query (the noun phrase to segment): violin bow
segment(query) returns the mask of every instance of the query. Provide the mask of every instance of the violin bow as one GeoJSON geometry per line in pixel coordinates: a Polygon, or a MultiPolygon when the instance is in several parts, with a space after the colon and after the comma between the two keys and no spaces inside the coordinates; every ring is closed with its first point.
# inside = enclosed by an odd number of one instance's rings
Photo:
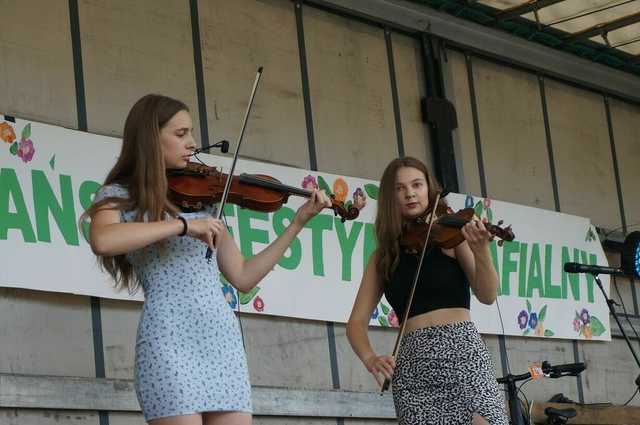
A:
{"type": "MultiPolygon", "coordinates": [[[[245,112],[241,129],[237,142],[236,147],[231,166],[221,199],[217,211],[217,219],[221,219],[223,214],[224,207],[229,193],[233,174],[237,162],[238,156],[249,116],[260,79],[264,68],[261,65],[258,69],[250,97],[249,103],[245,112]]],[[[212,249],[208,247],[205,257],[209,262],[212,255],[212,249]]]]}
{"type": "MultiPolygon", "coordinates": [[[[442,192],[437,192],[435,202],[433,206],[428,229],[424,245],[420,257],[417,269],[415,273],[414,278],[403,317],[402,324],[395,341],[392,357],[395,359],[398,353],[401,340],[404,335],[409,314],[412,304],[421,269],[427,248],[429,238],[436,214],[435,214],[442,192]]],[[[385,380],[381,388],[381,394],[389,388],[390,382],[389,378],[385,380]]]]}

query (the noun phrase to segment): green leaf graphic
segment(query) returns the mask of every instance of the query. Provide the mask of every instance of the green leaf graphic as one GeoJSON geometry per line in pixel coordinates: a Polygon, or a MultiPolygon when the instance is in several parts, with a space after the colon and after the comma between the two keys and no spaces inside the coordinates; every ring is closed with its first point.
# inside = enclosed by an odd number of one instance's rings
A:
{"type": "Polygon", "coordinates": [[[378,322],[383,326],[388,327],[389,325],[386,318],[383,316],[379,316],[378,318],[378,322]]]}
{"type": "Polygon", "coordinates": [[[545,318],[547,309],[547,307],[546,305],[541,308],[538,319],[541,322],[543,322],[545,318]]]}
{"type": "Polygon", "coordinates": [[[592,332],[592,335],[596,336],[600,336],[604,333],[605,333],[606,329],[603,324],[597,317],[591,315],[590,320],[590,324],[592,332]]]}
{"type": "Polygon", "coordinates": [[[373,184],[368,183],[364,185],[364,190],[371,199],[378,200],[379,190],[377,186],[373,184]]]}
{"type": "Polygon", "coordinates": [[[219,278],[222,285],[230,285],[230,284],[227,279],[226,279],[222,273],[219,273],[219,278]]]}
{"type": "MultiPolygon", "coordinates": [[[[526,305],[528,313],[531,313],[531,305],[529,301],[530,300],[526,300],[526,305]]],[[[417,267],[416,268],[417,270],[417,267]]]]}
{"type": "Polygon", "coordinates": [[[258,292],[260,289],[260,287],[256,286],[251,291],[247,293],[241,292],[239,292],[239,300],[242,305],[248,304],[255,296],[258,292]]]}
{"type": "Polygon", "coordinates": [[[19,143],[15,142],[10,146],[10,148],[9,150],[11,154],[15,156],[17,154],[18,144],[19,143]]]}
{"type": "Polygon", "coordinates": [[[51,169],[54,170],[55,168],[55,153],[50,160],[49,163],[51,169]]]}
{"type": "Polygon", "coordinates": [[[547,337],[554,336],[554,332],[548,329],[546,329],[544,333],[544,336],[547,337]]]}
{"type": "Polygon", "coordinates": [[[529,335],[530,331],[530,329],[528,329],[523,332],[523,336],[525,336],[529,335]]]}
{"type": "Polygon", "coordinates": [[[21,136],[22,139],[26,139],[30,138],[31,134],[31,123],[29,123],[23,128],[21,136]]]}
{"type": "Polygon", "coordinates": [[[474,207],[475,214],[479,217],[481,217],[483,212],[483,205],[481,201],[478,201],[474,207]]]}
{"type": "Polygon", "coordinates": [[[319,188],[319,189],[324,190],[327,195],[333,195],[333,193],[331,189],[327,183],[322,176],[318,176],[317,180],[319,188]]]}
{"type": "Polygon", "coordinates": [[[491,208],[487,208],[487,218],[490,223],[493,223],[493,214],[491,208]]]}
{"type": "MultiPolygon", "coordinates": [[[[387,306],[383,303],[381,303],[381,308],[385,316],[386,315],[388,314],[390,310],[388,306],[387,306]]],[[[417,270],[417,267],[416,268],[417,270]]]]}

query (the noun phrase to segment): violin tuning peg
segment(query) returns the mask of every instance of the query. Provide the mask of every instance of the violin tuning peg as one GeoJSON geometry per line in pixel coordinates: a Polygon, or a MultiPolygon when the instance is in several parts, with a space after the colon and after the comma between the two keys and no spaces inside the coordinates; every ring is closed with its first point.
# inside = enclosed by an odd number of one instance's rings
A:
{"type": "Polygon", "coordinates": [[[499,220],[497,224],[499,226],[503,224],[501,223],[505,222],[501,219],[502,220],[499,220]]]}
{"type": "Polygon", "coordinates": [[[498,246],[502,247],[504,243],[504,242],[503,240],[499,240],[497,243],[498,246]]]}

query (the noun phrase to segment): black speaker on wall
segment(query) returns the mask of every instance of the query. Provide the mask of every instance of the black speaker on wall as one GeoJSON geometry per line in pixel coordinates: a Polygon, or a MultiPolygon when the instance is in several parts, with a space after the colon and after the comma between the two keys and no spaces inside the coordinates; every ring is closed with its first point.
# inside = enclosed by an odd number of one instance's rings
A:
{"type": "Polygon", "coordinates": [[[421,109],[423,122],[434,125],[442,130],[452,130],[457,128],[457,115],[454,105],[447,99],[435,97],[423,97],[421,100],[421,109]]]}

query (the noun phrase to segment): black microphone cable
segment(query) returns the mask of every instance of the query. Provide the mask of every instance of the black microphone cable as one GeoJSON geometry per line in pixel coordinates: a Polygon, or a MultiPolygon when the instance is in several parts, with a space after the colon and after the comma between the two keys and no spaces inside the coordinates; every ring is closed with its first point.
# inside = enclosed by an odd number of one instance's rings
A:
{"type": "Polygon", "coordinates": [[[509,358],[507,353],[506,344],[506,336],[504,324],[499,303],[499,295],[497,295],[495,301],[498,313],[501,326],[501,335],[503,338],[505,342],[505,347],[504,354],[505,358],[506,370],[507,374],[511,374],[511,370],[509,358]]]}
{"type": "MultiPolygon", "coordinates": [[[[638,334],[629,317],[623,298],[620,293],[615,276],[613,276],[614,287],[618,296],[626,319],[629,325],[633,331],[637,339],[640,341],[640,337],[638,334]]],[[[636,396],[640,390],[638,386],[632,395],[623,406],[627,406],[636,396]]],[[[630,278],[631,285],[635,284],[634,278],[630,278]]],[[[632,292],[635,289],[631,288],[632,292]]]]}
{"type": "MultiPolygon", "coordinates": [[[[241,305],[240,298],[240,291],[236,288],[229,282],[229,284],[235,293],[236,299],[236,315],[239,325],[240,329],[243,348],[246,353],[246,346],[243,325],[241,316],[241,312],[240,305],[241,305]]],[[[228,225],[227,218],[223,210],[223,214],[221,216],[224,222],[225,226],[229,227],[228,225]]],[[[232,234],[228,236],[233,237],[232,234]]]]}
{"type": "MultiPolygon", "coordinates": [[[[637,339],[640,341],[640,337],[638,333],[629,318],[629,315],[626,308],[623,298],[620,293],[617,283],[617,280],[614,275],[613,279],[614,287],[618,296],[626,319],[629,325],[633,331],[637,339]]],[[[632,286],[635,282],[632,278],[631,280],[631,284],[632,286]]],[[[633,290],[633,288],[630,289],[633,290]]]]}
{"type": "MultiPolygon", "coordinates": [[[[240,305],[241,305],[240,298],[240,291],[228,281],[227,282],[231,288],[232,292],[236,298],[236,307],[234,311],[238,321],[240,329],[243,348],[246,352],[246,346],[243,325],[240,312],[241,314],[240,305]]],[[[221,217],[224,223],[227,228],[229,227],[228,223],[227,218],[223,211],[221,217]]],[[[219,208],[219,204],[217,204],[216,208],[219,208]]],[[[233,237],[231,234],[228,236],[233,237]]],[[[223,273],[220,271],[219,269],[219,273],[223,273]]],[[[222,290],[222,287],[219,289],[222,290]]]]}
{"type": "Polygon", "coordinates": [[[633,394],[623,405],[623,406],[627,406],[636,396],[640,390],[640,387],[638,387],[633,394]]]}

